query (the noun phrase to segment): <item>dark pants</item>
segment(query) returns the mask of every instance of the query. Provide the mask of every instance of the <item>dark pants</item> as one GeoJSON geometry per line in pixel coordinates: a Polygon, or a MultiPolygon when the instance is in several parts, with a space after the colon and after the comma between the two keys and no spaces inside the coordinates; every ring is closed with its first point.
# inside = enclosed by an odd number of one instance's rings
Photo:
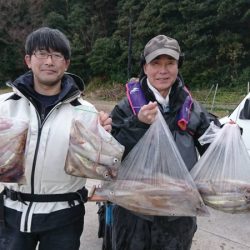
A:
{"type": "Polygon", "coordinates": [[[10,244],[11,240],[10,231],[9,229],[4,227],[3,223],[0,223],[0,250],[6,250],[10,249],[8,247],[10,244]]]}
{"type": "Polygon", "coordinates": [[[59,228],[55,228],[55,229],[37,233],[23,233],[16,229],[9,228],[3,229],[3,230],[9,238],[5,238],[2,245],[0,245],[0,250],[35,250],[39,242],[38,250],[78,250],[80,246],[80,238],[83,231],[83,219],[59,228]],[[9,242],[5,242],[9,239],[12,240],[9,242]],[[8,245],[7,243],[11,243],[8,245]]]}
{"type": "Polygon", "coordinates": [[[187,250],[191,249],[192,239],[197,228],[195,217],[181,217],[175,218],[171,217],[155,216],[148,219],[136,215],[121,207],[115,206],[113,209],[112,241],[112,249],[115,250],[181,250],[187,250]]]}

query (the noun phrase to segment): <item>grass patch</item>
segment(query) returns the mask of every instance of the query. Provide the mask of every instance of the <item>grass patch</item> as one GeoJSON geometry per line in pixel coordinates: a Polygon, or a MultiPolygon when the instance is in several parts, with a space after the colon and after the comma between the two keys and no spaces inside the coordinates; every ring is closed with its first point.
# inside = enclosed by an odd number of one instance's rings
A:
{"type": "MultiPolygon", "coordinates": [[[[204,106],[205,106],[207,110],[219,117],[222,117],[230,114],[238,105],[246,95],[247,91],[243,88],[239,89],[234,89],[218,88],[215,96],[215,89],[197,89],[191,90],[192,96],[204,106]]],[[[104,79],[97,78],[99,79],[94,79],[91,83],[87,85],[85,93],[85,98],[89,98],[93,100],[97,100],[117,102],[123,98],[126,94],[125,84],[110,82],[107,83],[104,79]]],[[[6,93],[11,91],[11,88],[0,88],[0,93],[6,93]]]]}
{"type": "Polygon", "coordinates": [[[2,94],[7,93],[12,91],[13,90],[9,87],[3,87],[5,88],[0,88],[0,94],[2,94]]]}
{"type": "MultiPolygon", "coordinates": [[[[197,89],[191,90],[192,96],[204,106],[210,112],[218,116],[219,117],[223,117],[229,115],[238,105],[246,95],[247,91],[243,89],[234,89],[218,88],[216,94],[214,89],[197,89]]],[[[94,98],[101,100],[112,101],[116,102],[122,99],[125,95],[125,84],[115,83],[104,83],[96,80],[90,83],[87,87],[85,96],[93,99],[94,98]]]]}
{"type": "Polygon", "coordinates": [[[198,101],[204,106],[205,106],[207,110],[213,113],[219,117],[221,117],[229,115],[239,104],[246,95],[247,91],[243,89],[234,89],[218,88],[216,94],[214,88],[211,92],[211,89],[195,90],[191,92],[194,98],[198,101]]]}
{"type": "Polygon", "coordinates": [[[91,99],[95,98],[99,100],[113,101],[117,102],[123,98],[126,94],[126,91],[125,84],[117,83],[105,82],[100,81],[100,79],[97,79],[88,84],[88,85],[86,88],[85,95],[87,98],[91,98],[91,99]]]}

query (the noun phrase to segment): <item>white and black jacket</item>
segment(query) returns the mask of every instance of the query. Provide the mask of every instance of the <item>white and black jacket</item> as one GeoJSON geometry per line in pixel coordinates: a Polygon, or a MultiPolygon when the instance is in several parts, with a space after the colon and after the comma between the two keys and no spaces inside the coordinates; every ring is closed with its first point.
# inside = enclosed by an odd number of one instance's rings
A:
{"type": "MultiPolygon", "coordinates": [[[[63,194],[76,191],[84,187],[86,180],[82,178],[71,176],[65,173],[64,169],[69,143],[71,123],[75,113],[75,109],[81,105],[96,112],[94,106],[81,98],[81,94],[84,87],[83,83],[77,76],[69,74],[65,74],[62,80],[62,90],[56,102],[45,111],[38,107],[35,93],[33,89],[33,76],[32,72],[27,72],[12,83],[13,92],[1,95],[0,98],[0,116],[17,118],[23,120],[28,121],[29,125],[25,153],[25,176],[28,183],[24,185],[0,183],[12,190],[30,194],[63,194]]],[[[78,219],[84,215],[84,205],[77,201],[70,205],[68,201],[58,202],[25,202],[15,201],[7,198],[4,200],[5,210],[5,217],[6,223],[16,227],[25,232],[33,232],[46,230],[63,225],[78,219]]],[[[86,116],[86,123],[88,119],[86,116]]]]}

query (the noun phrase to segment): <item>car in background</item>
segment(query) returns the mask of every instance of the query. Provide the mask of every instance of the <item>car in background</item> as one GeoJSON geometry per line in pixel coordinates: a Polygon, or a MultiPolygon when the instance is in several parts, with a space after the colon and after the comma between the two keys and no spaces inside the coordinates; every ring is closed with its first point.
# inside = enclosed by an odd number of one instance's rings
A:
{"type": "Polygon", "coordinates": [[[249,154],[250,154],[250,91],[241,102],[232,113],[228,116],[224,117],[220,119],[221,124],[224,124],[230,121],[231,120],[238,124],[243,130],[242,135],[243,140],[245,144],[249,154]]]}

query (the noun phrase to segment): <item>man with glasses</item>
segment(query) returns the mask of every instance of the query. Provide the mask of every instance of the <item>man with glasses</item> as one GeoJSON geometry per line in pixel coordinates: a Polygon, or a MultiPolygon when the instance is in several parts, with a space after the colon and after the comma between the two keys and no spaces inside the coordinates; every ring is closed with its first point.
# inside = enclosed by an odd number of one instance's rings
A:
{"type": "MultiPolygon", "coordinates": [[[[64,72],[69,68],[71,52],[69,41],[59,30],[43,27],[31,33],[27,38],[25,46],[25,61],[30,71],[16,79],[11,85],[13,92],[0,96],[0,116],[15,118],[28,121],[29,127],[25,150],[25,175],[27,183],[23,185],[11,183],[5,183],[2,195],[4,199],[4,220],[6,228],[0,228],[0,249],[21,250],[35,250],[39,242],[38,250],[75,250],[79,249],[84,220],[84,203],[87,199],[87,191],[84,186],[85,179],[68,175],[64,171],[69,142],[71,123],[75,116],[77,107],[86,107],[95,110],[94,106],[80,98],[84,87],[83,81],[78,76],[64,72]],[[9,236],[10,242],[6,243],[9,236]]],[[[111,120],[106,113],[100,112],[99,122],[107,131],[111,131],[111,120]]]]}

